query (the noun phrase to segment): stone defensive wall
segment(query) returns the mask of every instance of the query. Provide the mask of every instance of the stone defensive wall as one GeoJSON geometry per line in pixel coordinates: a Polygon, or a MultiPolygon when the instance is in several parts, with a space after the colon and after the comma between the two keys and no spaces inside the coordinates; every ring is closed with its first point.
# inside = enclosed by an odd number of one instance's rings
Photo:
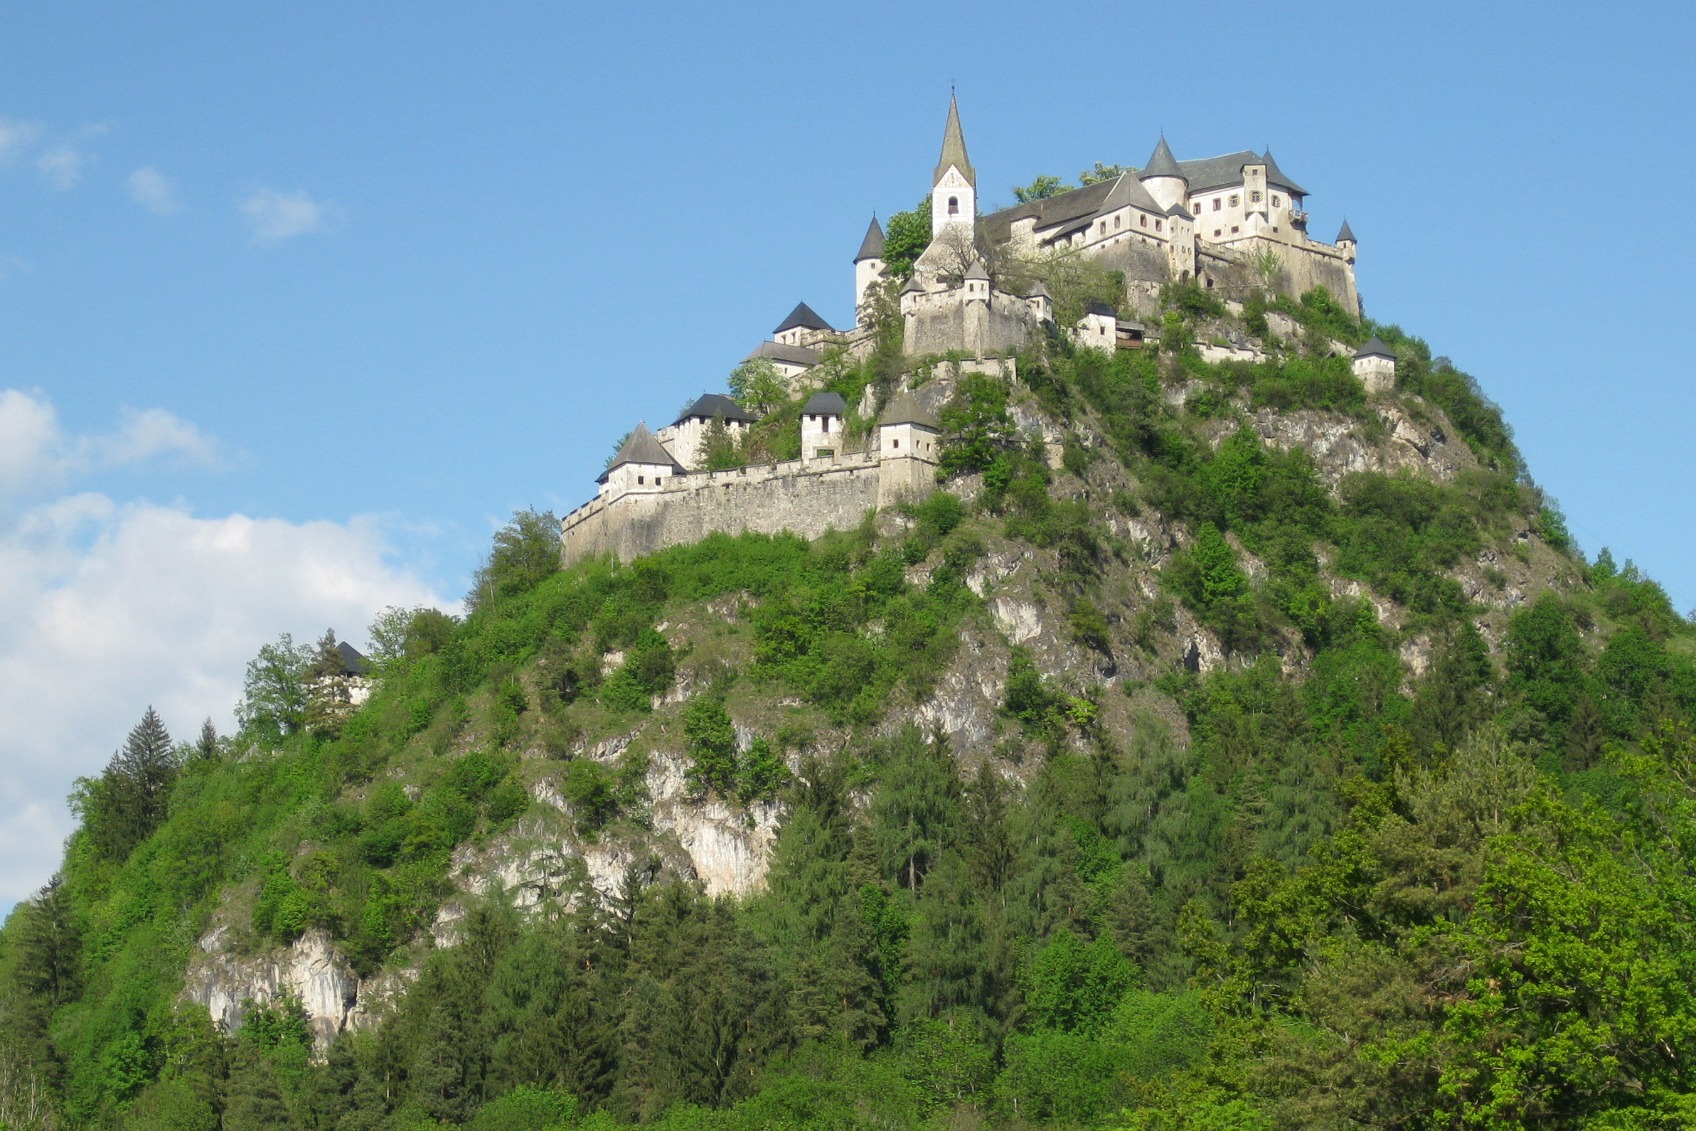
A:
{"type": "Polygon", "coordinates": [[[668,479],[660,489],[628,492],[610,499],[597,498],[569,513],[561,523],[562,563],[567,566],[579,560],[610,554],[625,562],[671,546],[698,542],[714,532],[778,534],[786,531],[811,540],[830,530],[857,527],[867,511],[879,507],[882,467],[874,454],[843,454],[830,461],[795,461],[715,472],[698,472],[668,479]]]}

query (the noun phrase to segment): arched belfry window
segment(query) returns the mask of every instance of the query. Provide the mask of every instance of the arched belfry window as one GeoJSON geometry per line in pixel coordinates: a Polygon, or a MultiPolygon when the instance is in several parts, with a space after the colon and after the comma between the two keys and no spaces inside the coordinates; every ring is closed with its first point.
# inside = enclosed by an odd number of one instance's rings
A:
{"type": "Polygon", "coordinates": [[[959,214],[959,207],[958,198],[951,196],[948,200],[947,212],[951,216],[959,214]]]}

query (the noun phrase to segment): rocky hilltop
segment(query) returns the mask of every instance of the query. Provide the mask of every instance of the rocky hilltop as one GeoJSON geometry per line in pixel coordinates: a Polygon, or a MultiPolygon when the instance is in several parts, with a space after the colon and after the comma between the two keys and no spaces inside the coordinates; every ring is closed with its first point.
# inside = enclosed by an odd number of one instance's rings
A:
{"type": "MultiPolygon", "coordinates": [[[[1692,1112],[1691,779],[1696,633],[1635,568],[1579,555],[1477,383],[1397,327],[1359,320],[1317,289],[1300,298],[1167,286],[1142,341],[1106,352],[1038,339],[992,375],[950,357],[902,358],[894,345],[822,362],[717,456],[725,467],[781,458],[804,398],[821,387],[843,397],[849,439],[875,427],[875,405],[907,393],[940,423],[936,493],[818,538],[718,534],[623,564],[604,558],[558,568],[555,518],[522,513],[498,536],[462,619],[395,609],[374,627],[373,670],[352,674],[332,634],[315,650],[269,645],[250,668],[240,733],[173,750],[142,727],[103,777],[84,785],[63,876],[7,922],[0,1121],[14,1127],[686,1127],[1672,1126],[1692,1112]],[[1393,381],[1369,392],[1350,359],[1372,337],[1397,357],[1393,381]]],[[[1124,282],[1103,273],[1054,280],[1061,304],[1124,282]]]]}

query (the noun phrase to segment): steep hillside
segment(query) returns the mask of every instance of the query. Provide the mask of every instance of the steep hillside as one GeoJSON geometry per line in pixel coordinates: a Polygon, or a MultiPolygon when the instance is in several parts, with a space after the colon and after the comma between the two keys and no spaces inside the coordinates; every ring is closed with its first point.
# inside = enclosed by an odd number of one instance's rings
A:
{"type": "MultiPolygon", "coordinates": [[[[1394,326],[1358,323],[1322,293],[1228,305],[1197,289],[1167,288],[1156,347],[1101,355],[1055,339],[1017,357],[1017,383],[970,373],[946,357],[904,366],[889,350],[820,367],[850,405],[850,436],[902,385],[941,417],[946,443],[938,494],[820,539],[721,535],[635,561],[558,567],[554,518],[523,513],[497,538],[464,619],[397,610],[374,626],[375,693],[355,709],[331,646],[267,645],[250,667],[240,733],[177,747],[145,720],[103,777],[80,783],[62,877],[11,915],[0,938],[0,1123],[9,1128],[862,1127],[1679,1127],[1696,1119],[1696,737],[1696,631],[1631,564],[1581,558],[1475,382],[1394,326]],[[1395,391],[1369,396],[1347,359],[1374,332],[1399,353],[1395,391]]],[[[774,408],[726,463],[775,457],[800,399],[774,408]]]]}

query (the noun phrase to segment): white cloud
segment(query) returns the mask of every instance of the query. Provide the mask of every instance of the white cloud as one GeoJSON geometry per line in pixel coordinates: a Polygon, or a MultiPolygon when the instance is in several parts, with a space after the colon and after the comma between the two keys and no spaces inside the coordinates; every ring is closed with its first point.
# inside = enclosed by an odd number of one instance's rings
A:
{"type": "Polygon", "coordinates": [[[21,120],[0,116],[0,163],[10,161],[20,152],[32,145],[42,132],[41,123],[21,120]]]}
{"type": "MultiPolygon", "coordinates": [[[[382,524],[372,519],[296,523],[236,515],[202,518],[179,506],[117,501],[102,493],[61,493],[0,515],[0,718],[7,720],[0,732],[0,906],[29,894],[51,875],[72,822],[63,802],[76,776],[97,773],[147,706],[157,707],[175,737],[191,738],[205,716],[227,730],[247,660],[284,630],[308,640],[329,627],[357,643],[377,610],[388,604],[440,603],[424,582],[389,563],[382,524]]],[[[109,460],[147,458],[161,451],[179,452],[204,436],[165,412],[138,412],[112,437],[66,437],[45,398],[8,391],[0,399],[0,474],[40,485],[42,474],[66,476],[61,453],[100,451],[109,460]]]]}
{"type": "Polygon", "coordinates": [[[41,154],[36,161],[36,168],[52,187],[62,191],[74,188],[81,180],[84,168],[92,159],[90,155],[70,144],[59,144],[41,154]]]}
{"type": "Polygon", "coordinates": [[[223,463],[216,443],[192,424],[163,409],[125,410],[120,427],[110,434],[71,436],[62,428],[54,406],[39,392],[0,388],[0,518],[6,500],[31,497],[62,489],[73,475],[128,466],[164,459],[187,465],[214,468],[223,463]]]}
{"type": "Polygon", "coordinates": [[[167,216],[180,210],[181,206],[176,195],[176,186],[174,181],[152,166],[144,166],[135,170],[128,179],[128,189],[133,200],[156,215],[167,216]]]}
{"type": "Polygon", "coordinates": [[[272,244],[295,237],[325,231],[338,212],[334,203],[316,201],[303,190],[286,192],[261,187],[241,202],[240,208],[247,220],[252,241],[257,244],[272,244]]]}

